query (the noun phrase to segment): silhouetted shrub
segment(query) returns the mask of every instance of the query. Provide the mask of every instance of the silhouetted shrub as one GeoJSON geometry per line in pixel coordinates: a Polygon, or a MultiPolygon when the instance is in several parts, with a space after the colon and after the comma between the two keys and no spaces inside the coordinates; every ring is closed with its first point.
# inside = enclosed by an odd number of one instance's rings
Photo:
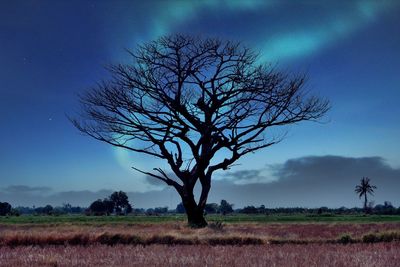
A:
{"type": "Polygon", "coordinates": [[[176,213],[185,213],[186,211],[184,206],[182,202],[181,202],[177,205],[176,209],[176,213]]]}
{"type": "Polygon", "coordinates": [[[17,209],[12,208],[10,212],[10,215],[13,216],[20,216],[20,211],[17,209]]]}
{"type": "Polygon", "coordinates": [[[219,212],[223,214],[224,215],[230,213],[234,212],[233,211],[233,204],[228,203],[226,200],[221,200],[221,202],[219,208],[219,212]]]}
{"type": "Polygon", "coordinates": [[[344,235],[343,235],[339,238],[338,243],[345,244],[353,243],[354,241],[350,235],[346,234],[344,235]]]}
{"type": "Polygon", "coordinates": [[[9,203],[5,202],[0,202],[0,216],[2,216],[9,215],[11,211],[11,205],[9,203]]]}
{"type": "Polygon", "coordinates": [[[220,206],[216,203],[208,203],[207,205],[206,203],[204,210],[205,214],[213,214],[218,213],[219,207],[220,206]]]}
{"type": "Polygon", "coordinates": [[[93,215],[97,216],[104,215],[107,213],[107,208],[103,201],[100,199],[99,199],[90,204],[89,209],[88,209],[90,214],[93,215]]]}
{"type": "Polygon", "coordinates": [[[164,214],[168,213],[168,207],[157,207],[155,208],[154,209],[154,213],[159,214],[164,214]]]}
{"type": "Polygon", "coordinates": [[[213,230],[216,231],[223,231],[224,229],[224,224],[222,222],[218,221],[217,222],[213,222],[208,224],[208,227],[213,230]]]}
{"type": "Polygon", "coordinates": [[[380,239],[378,235],[370,233],[372,234],[367,234],[362,237],[362,241],[365,243],[375,243],[380,241],[380,239]]]}
{"type": "Polygon", "coordinates": [[[390,232],[386,233],[382,233],[378,234],[371,233],[363,236],[362,241],[365,243],[387,242],[398,241],[400,241],[400,233],[398,232],[390,232]]]}
{"type": "Polygon", "coordinates": [[[256,207],[252,206],[248,206],[244,207],[241,211],[242,213],[249,214],[256,214],[258,213],[258,209],[256,207]]]}

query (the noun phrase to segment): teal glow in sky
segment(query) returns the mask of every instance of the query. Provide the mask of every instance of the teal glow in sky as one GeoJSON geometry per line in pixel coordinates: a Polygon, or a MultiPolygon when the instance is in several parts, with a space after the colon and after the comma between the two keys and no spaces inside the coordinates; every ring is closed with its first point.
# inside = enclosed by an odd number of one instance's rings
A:
{"type": "MultiPolygon", "coordinates": [[[[122,190],[144,194],[150,190],[160,188],[132,170],[131,166],[151,169],[160,163],[150,158],[115,149],[79,134],[65,117],[78,109],[76,94],[108,75],[102,67],[107,64],[129,61],[123,48],[135,48],[136,44],[154,39],[163,34],[183,33],[224,38],[239,41],[260,51],[260,60],[289,71],[308,73],[308,90],[330,99],[333,107],[324,124],[306,124],[290,127],[287,139],[280,144],[243,159],[228,175],[223,173],[217,175],[218,184],[227,179],[232,183],[231,191],[217,190],[230,196],[239,195],[247,180],[237,178],[237,174],[258,174],[248,179],[249,183],[266,185],[279,182],[282,178],[272,172],[271,166],[284,166],[290,159],[301,159],[308,156],[319,157],[334,155],[348,160],[370,158],[376,159],[375,163],[389,181],[400,167],[400,107],[398,103],[400,96],[400,30],[400,1],[241,1],[237,0],[205,1],[51,1],[23,0],[3,2],[0,12],[0,133],[0,177],[2,184],[0,199],[9,197],[11,190],[35,188],[50,188],[46,194],[53,196],[62,192],[82,192],[87,189],[94,194],[100,190],[122,190]]],[[[27,203],[29,194],[37,194],[37,189],[28,194],[26,190],[16,202],[27,203]]],[[[348,167],[348,175],[356,184],[360,177],[350,177],[356,174],[348,167]]],[[[263,203],[260,195],[253,203],[263,203]]],[[[303,203],[318,203],[318,198],[303,203]]],[[[400,200],[390,199],[396,204],[400,200]]],[[[316,158],[316,164],[323,162],[316,158]]]]}

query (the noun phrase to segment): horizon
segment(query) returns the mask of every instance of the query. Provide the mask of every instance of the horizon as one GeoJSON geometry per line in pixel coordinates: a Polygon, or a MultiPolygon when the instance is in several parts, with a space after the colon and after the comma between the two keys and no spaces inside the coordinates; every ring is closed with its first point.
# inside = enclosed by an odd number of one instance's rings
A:
{"type": "MultiPolygon", "coordinates": [[[[360,179],[348,179],[339,176],[342,170],[338,170],[337,165],[343,166],[345,172],[357,177],[357,173],[362,173],[358,169],[369,168],[372,174],[380,172],[384,174],[382,179],[376,183],[374,179],[370,181],[378,187],[373,195],[368,198],[374,205],[382,204],[386,201],[391,202],[395,207],[400,206],[397,196],[397,188],[391,185],[396,182],[400,173],[400,169],[392,169],[383,159],[374,157],[366,158],[349,158],[334,156],[324,156],[320,157],[306,157],[288,160],[283,166],[270,166],[280,177],[267,183],[260,182],[240,184],[240,179],[247,176],[246,171],[229,172],[223,177],[218,177],[213,183],[214,190],[211,190],[208,203],[219,203],[221,199],[226,199],[229,203],[234,204],[234,208],[242,208],[246,206],[257,206],[264,205],[268,208],[289,207],[316,208],[322,207],[335,208],[345,207],[349,208],[362,207],[362,200],[353,192],[360,179]],[[308,190],[311,184],[319,180],[321,174],[315,173],[307,179],[303,179],[311,169],[321,168],[321,172],[330,171],[329,182],[323,180],[319,181],[323,185],[319,185],[320,192],[314,193],[325,197],[319,204],[309,205],[313,197],[304,198],[305,193],[309,195],[308,190]],[[282,195],[291,195],[291,199],[278,198],[282,195]],[[294,187],[290,188],[286,185],[294,183],[294,187]],[[341,202],[337,201],[338,196],[342,197],[341,202]],[[381,194],[382,187],[386,194],[381,194]],[[321,167],[327,164],[331,167],[321,167]],[[229,176],[236,177],[229,180],[229,176]],[[253,194],[245,194],[249,191],[253,194]]],[[[156,183],[158,189],[145,192],[137,192],[127,191],[122,188],[94,190],[74,190],[58,192],[49,187],[10,186],[6,188],[0,188],[2,201],[6,201],[15,206],[22,206],[26,207],[50,205],[55,206],[60,206],[64,203],[68,203],[74,206],[88,207],[94,200],[107,198],[113,191],[121,190],[126,192],[134,208],[142,208],[167,207],[173,210],[181,201],[178,194],[171,188],[156,183]]],[[[260,169],[254,173],[250,170],[251,177],[256,177],[264,170],[260,169]]],[[[199,195],[199,188],[195,188],[195,195],[199,195]]]]}
{"type": "Polygon", "coordinates": [[[134,208],[167,207],[173,209],[181,201],[175,191],[133,170],[132,165],[146,170],[167,165],[152,158],[109,146],[79,133],[66,116],[79,111],[77,94],[82,93],[103,78],[109,77],[103,66],[110,64],[126,63],[130,60],[124,48],[134,49],[139,45],[165,35],[180,33],[214,37],[241,42],[260,53],[260,61],[294,74],[307,73],[307,90],[330,100],[332,109],[321,123],[305,123],[287,127],[288,134],[282,142],[241,159],[238,165],[214,175],[208,203],[218,203],[222,198],[234,204],[234,208],[247,206],[286,207],[362,207],[362,200],[353,192],[362,177],[369,177],[377,189],[369,199],[377,204],[389,201],[396,207],[400,206],[398,190],[400,186],[400,107],[397,102],[400,96],[398,71],[400,67],[400,37],[397,25],[400,25],[400,1],[340,1],[325,3],[316,2],[264,1],[205,1],[201,2],[163,1],[43,1],[27,1],[8,1],[0,11],[0,81],[0,119],[2,126],[0,133],[0,202],[8,202],[14,206],[39,206],[47,204],[60,207],[63,203],[84,206],[115,191],[126,191],[134,208]]]}

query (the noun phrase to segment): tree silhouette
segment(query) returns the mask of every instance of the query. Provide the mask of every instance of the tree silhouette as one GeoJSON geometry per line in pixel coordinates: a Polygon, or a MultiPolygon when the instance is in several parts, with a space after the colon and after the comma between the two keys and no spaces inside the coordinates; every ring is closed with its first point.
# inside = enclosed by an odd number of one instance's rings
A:
{"type": "Polygon", "coordinates": [[[186,212],[184,206],[182,202],[178,204],[176,208],[176,212],[179,213],[185,213],[186,212]]]}
{"type": "Polygon", "coordinates": [[[374,189],[378,188],[377,187],[373,185],[370,184],[370,180],[368,177],[364,177],[360,180],[360,184],[355,187],[355,192],[358,194],[360,199],[363,195],[364,197],[364,211],[367,212],[367,194],[369,194],[373,195],[374,189]]]}
{"type": "Polygon", "coordinates": [[[105,203],[100,199],[99,199],[95,201],[89,206],[89,209],[90,213],[96,215],[96,216],[101,215],[107,214],[107,207],[105,203]]]}
{"type": "Polygon", "coordinates": [[[128,197],[125,192],[121,191],[115,191],[110,195],[109,200],[114,204],[114,208],[117,215],[121,215],[123,210],[126,213],[128,213],[132,211],[132,208],[128,200],[128,197]]]}
{"type": "Polygon", "coordinates": [[[290,75],[276,70],[270,66],[257,63],[258,57],[254,51],[238,43],[213,39],[203,39],[180,35],[174,35],[160,38],[154,41],[141,45],[134,51],[128,51],[133,61],[129,64],[118,64],[107,67],[111,75],[110,79],[99,83],[80,97],[83,111],[79,119],[71,119],[75,126],[82,132],[100,141],[135,152],[146,154],[167,161],[171,171],[154,167],[153,172],[133,167],[135,170],[158,179],[175,188],[180,195],[188,217],[189,224],[200,227],[207,225],[203,213],[211,186],[212,175],[219,170],[226,170],[241,157],[277,143],[282,139],[282,135],[272,134],[270,129],[303,121],[314,121],[322,117],[330,107],[328,101],[312,96],[308,97],[304,87],[305,77],[290,75]],[[194,198],[193,190],[198,181],[202,187],[198,201],[194,198]]]}
{"type": "Polygon", "coordinates": [[[113,213],[115,208],[115,203],[111,200],[108,198],[104,198],[102,202],[104,211],[107,216],[113,213]]]}
{"type": "Polygon", "coordinates": [[[232,205],[233,207],[233,205],[229,203],[225,200],[221,200],[219,208],[219,212],[223,214],[224,215],[228,214],[226,213],[232,213],[233,211],[232,205]]]}
{"type": "Polygon", "coordinates": [[[12,208],[10,204],[7,202],[0,202],[0,216],[3,216],[7,215],[11,212],[11,208],[12,208]]]}

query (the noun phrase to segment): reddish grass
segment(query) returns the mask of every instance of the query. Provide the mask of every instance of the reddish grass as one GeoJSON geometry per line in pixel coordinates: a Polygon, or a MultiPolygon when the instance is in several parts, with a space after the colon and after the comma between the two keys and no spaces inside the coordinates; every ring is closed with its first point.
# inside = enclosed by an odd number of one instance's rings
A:
{"type": "Polygon", "coordinates": [[[361,242],[370,241],[377,242],[399,240],[400,234],[400,223],[366,224],[248,224],[227,224],[222,230],[206,228],[202,229],[192,229],[187,227],[183,224],[166,224],[132,225],[114,225],[92,226],[62,225],[0,225],[0,246],[39,245],[88,245],[96,243],[112,245],[119,244],[135,244],[139,245],[160,244],[188,244],[197,245],[201,244],[218,245],[250,245],[272,243],[335,243],[345,235],[351,236],[351,241],[361,242]],[[391,231],[395,234],[382,238],[378,236],[391,231]],[[386,237],[393,237],[392,240],[386,237]]]}
{"type": "Polygon", "coordinates": [[[392,243],[362,244],[343,245],[331,244],[315,245],[297,245],[289,244],[273,246],[266,245],[248,246],[210,246],[202,245],[184,246],[180,245],[174,246],[159,245],[143,246],[130,246],[118,245],[114,246],[94,245],[84,247],[78,246],[49,246],[44,248],[36,246],[26,246],[13,248],[7,247],[0,247],[0,266],[97,266],[378,266],[392,267],[399,266],[400,258],[400,243],[392,243]]]}

